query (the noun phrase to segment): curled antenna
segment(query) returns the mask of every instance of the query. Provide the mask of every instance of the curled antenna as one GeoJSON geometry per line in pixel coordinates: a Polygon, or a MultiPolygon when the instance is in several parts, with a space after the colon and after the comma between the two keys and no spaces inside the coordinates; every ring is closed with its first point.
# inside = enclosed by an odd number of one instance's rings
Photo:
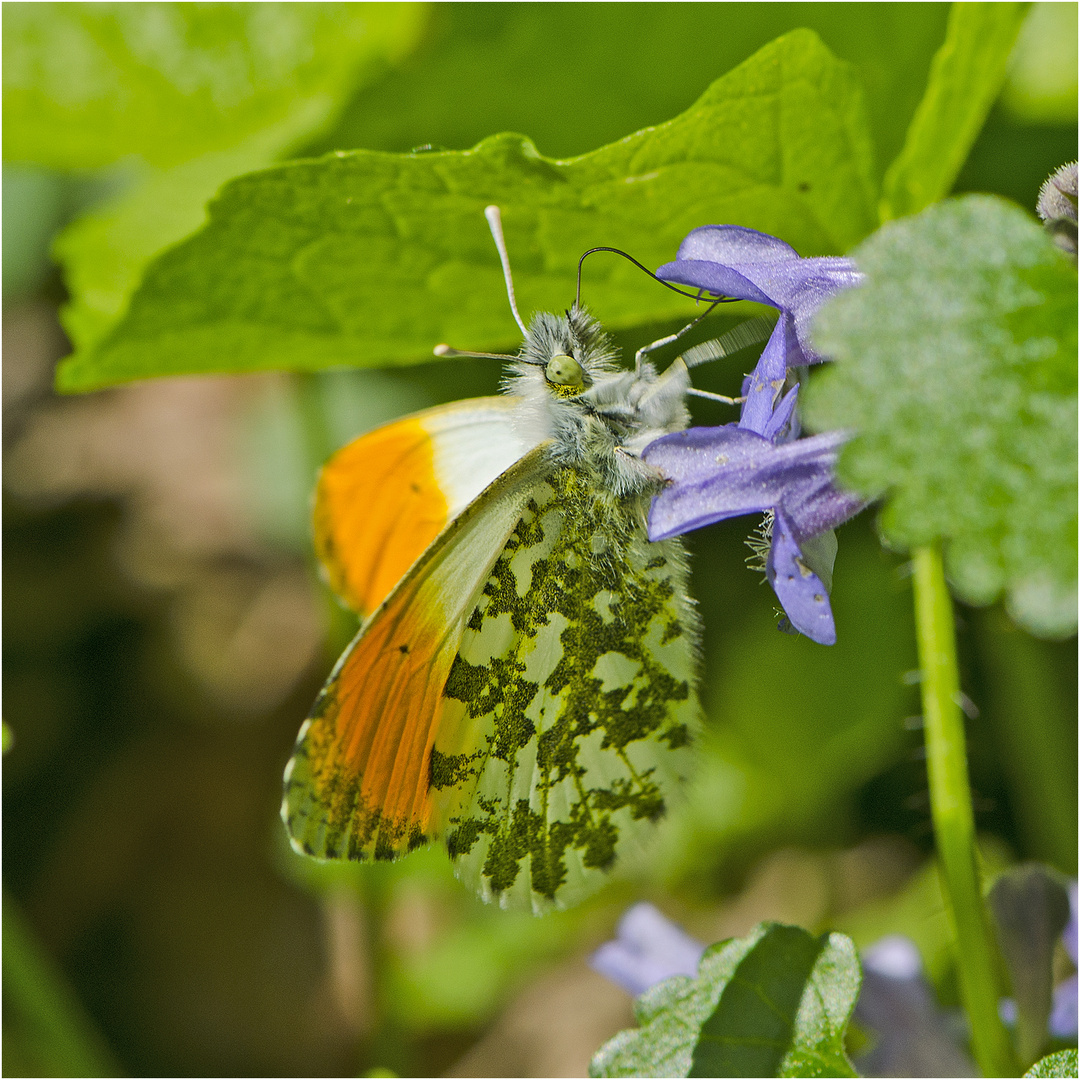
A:
{"type": "Polygon", "coordinates": [[[708,299],[710,303],[724,303],[735,302],[735,298],[714,298],[703,290],[699,290],[695,292],[687,292],[670,283],[663,280],[626,252],[617,248],[605,246],[598,246],[588,250],[579,258],[575,307],[580,307],[582,268],[585,259],[590,255],[597,252],[611,252],[619,255],[626,259],[652,278],[667,288],[681,295],[695,300],[708,299]]]}
{"type": "Polygon", "coordinates": [[[484,213],[501,260],[508,297],[513,316],[523,334],[527,337],[528,331],[517,309],[513,284],[509,261],[502,228],[501,217],[499,209],[496,205],[490,205],[485,208],[484,213]]]}

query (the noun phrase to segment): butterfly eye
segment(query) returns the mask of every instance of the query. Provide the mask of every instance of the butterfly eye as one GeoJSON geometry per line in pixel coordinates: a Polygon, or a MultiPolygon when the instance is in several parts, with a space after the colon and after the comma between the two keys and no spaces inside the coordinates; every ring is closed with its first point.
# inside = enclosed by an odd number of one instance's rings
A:
{"type": "Polygon", "coordinates": [[[562,386],[582,386],[584,379],[583,370],[579,362],[571,356],[566,354],[557,354],[551,358],[546,367],[546,377],[551,383],[562,386]]]}

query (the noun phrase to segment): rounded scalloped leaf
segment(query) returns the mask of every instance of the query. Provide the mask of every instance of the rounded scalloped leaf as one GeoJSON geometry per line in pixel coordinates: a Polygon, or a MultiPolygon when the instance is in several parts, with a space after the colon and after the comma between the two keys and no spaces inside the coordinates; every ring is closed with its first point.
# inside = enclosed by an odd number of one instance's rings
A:
{"type": "Polygon", "coordinates": [[[935,205],[919,215],[886,225],[852,253],[867,282],[825,304],[814,323],[814,346],[836,362],[812,381],[805,399],[806,419],[815,430],[846,428],[858,432],[840,458],[839,477],[858,492],[885,499],[879,526],[886,542],[903,549],[943,541],[949,578],[959,597],[974,604],[990,603],[1003,595],[1011,617],[1035,635],[1064,637],[1076,630],[1077,501],[1077,270],[1024,211],[1002,199],[971,195],[935,205]]]}

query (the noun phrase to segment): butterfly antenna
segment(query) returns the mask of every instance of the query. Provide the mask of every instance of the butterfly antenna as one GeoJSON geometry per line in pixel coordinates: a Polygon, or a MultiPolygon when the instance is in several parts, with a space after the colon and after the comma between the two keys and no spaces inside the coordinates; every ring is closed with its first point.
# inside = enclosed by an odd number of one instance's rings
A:
{"type": "Polygon", "coordinates": [[[697,300],[705,299],[712,304],[735,302],[735,298],[716,297],[702,289],[695,292],[687,292],[662,279],[626,252],[617,248],[605,246],[598,246],[588,250],[579,258],[575,304],[575,308],[580,307],[581,284],[583,263],[588,256],[597,252],[611,252],[622,256],[660,284],[680,295],[697,300]]]}
{"type": "Polygon", "coordinates": [[[509,362],[517,361],[519,357],[506,354],[498,354],[486,352],[470,351],[464,351],[453,348],[447,344],[443,343],[435,346],[433,350],[434,355],[440,357],[492,359],[509,362]]]}
{"type": "Polygon", "coordinates": [[[528,336],[528,331],[517,309],[514,289],[508,255],[503,232],[499,208],[495,205],[489,205],[484,212],[501,261],[510,307],[515,320],[524,335],[528,336]]]}

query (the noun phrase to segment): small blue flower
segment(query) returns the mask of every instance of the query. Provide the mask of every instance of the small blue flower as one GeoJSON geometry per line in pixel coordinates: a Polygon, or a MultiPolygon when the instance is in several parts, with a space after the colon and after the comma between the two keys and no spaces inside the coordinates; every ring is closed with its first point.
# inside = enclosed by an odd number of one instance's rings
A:
{"type": "Polygon", "coordinates": [[[675,975],[697,976],[699,962],[705,947],[668,919],[653,905],[643,902],[635,905],[626,912],[618,925],[616,939],[603,944],[589,957],[589,965],[598,972],[636,997],[653,985],[675,975]]]}
{"type": "Polygon", "coordinates": [[[962,1048],[963,1022],[958,1014],[944,1012],[939,1006],[925,977],[920,954],[914,943],[903,935],[889,935],[861,952],[863,979],[853,1018],[873,1036],[873,1043],[855,1062],[860,1074],[871,1077],[951,1077],[978,1076],[977,1070],[962,1048]]]}
{"type": "Polygon", "coordinates": [[[693,428],[660,438],[647,448],[643,457],[674,481],[654,499],[649,516],[649,539],[659,540],[729,518],[755,512],[773,512],[771,543],[765,573],[793,626],[816,642],[832,645],[836,638],[827,587],[820,575],[831,571],[831,560],[814,560],[802,547],[855,514],[864,505],[858,497],[836,489],[831,480],[838,447],[847,439],[843,433],[834,432],[780,444],[735,424],[712,428],[693,428]]]}
{"type": "Polygon", "coordinates": [[[784,382],[789,368],[813,364],[822,360],[809,343],[809,323],[821,304],[835,293],[861,283],[862,277],[850,259],[839,257],[801,258],[791,246],[775,237],[742,226],[714,225],[694,229],[681,244],[675,261],[661,266],[656,275],[663,280],[686,285],[717,295],[759,302],[779,309],[780,317],[744,392],[747,398],[741,423],[763,435],[784,382]]]}
{"type": "Polygon", "coordinates": [[[798,441],[799,427],[795,411],[799,384],[790,387],[789,369],[822,361],[807,340],[810,319],[827,297],[862,280],[850,260],[842,258],[801,258],[789,245],[774,237],[740,226],[709,226],[693,230],[680,247],[676,261],[660,267],[656,276],[716,294],[767,303],[780,309],[780,318],[754,370],[743,385],[744,402],[739,423],[712,428],[694,428],[663,437],[646,448],[643,459],[658,468],[671,482],[654,500],[649,515],[649,539],[660,540],[734,516],[762,512],[772,516],[765,573],[793,627],[820,644],[835,644],[836,632],[828,596],[835,545],[831,530],[864,507],[862,499],[834,487],[834,470],[838,449],[850,436],[834,431],[798,441]]]}

